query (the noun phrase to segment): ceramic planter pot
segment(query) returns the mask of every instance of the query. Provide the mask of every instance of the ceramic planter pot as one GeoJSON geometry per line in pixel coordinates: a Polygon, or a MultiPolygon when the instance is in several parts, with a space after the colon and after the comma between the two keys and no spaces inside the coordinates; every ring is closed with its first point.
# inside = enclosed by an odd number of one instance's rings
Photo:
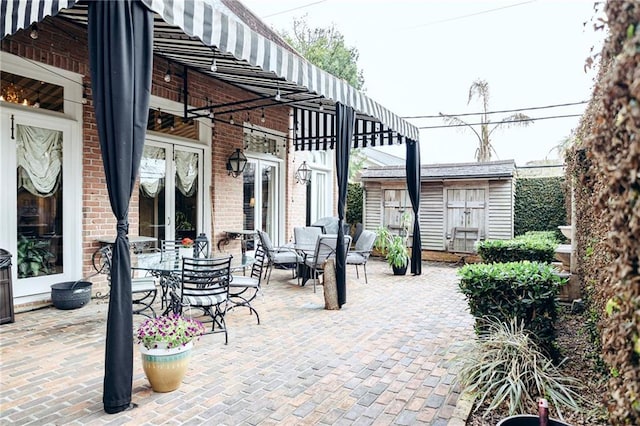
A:
{"type": "Polygon", "coordinates": [[[177,389],[180,385],[186,373],[191,355],[192,341],[184,346],[168,349],[164,348],[148,349],[141,345],[139,347],[142,359],[142,366],[154,392],[170,392],[177,389]]]}

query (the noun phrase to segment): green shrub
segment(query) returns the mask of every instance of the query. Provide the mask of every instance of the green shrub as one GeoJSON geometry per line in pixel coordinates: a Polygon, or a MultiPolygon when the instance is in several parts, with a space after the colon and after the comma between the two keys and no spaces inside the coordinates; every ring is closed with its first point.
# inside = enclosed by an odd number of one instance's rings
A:
{"type": "Polygon", "coordinates": [[[555,322],[557,318],[557,307],[556,300],[560,287],[566,281],[555,274],[552,266],[544,263],[523,261],[519,262],[483,264],[469,264],[462,267],[458,272],[461,279],[459,286],[461,292],[467,298],[471,314],[476,318],[476,331],[481,332],[484,328],[485,319],[492,316],[507,323],[512,317],[523,321],[527,330],[531,332],[532,338],[550,355],[556,355],[555,340],[555,322]]]}
{"type": "Polygon", "coordinates": [[[548,177],[546,178],[524,178],[516,180],[514,203],[514,227],[515,235],[521,235],[529,231],[553,231],[560,239],[562,235],[557,227],[567,224],[564,187],[564,177],[548,177]]]}
{"type": "Polygon", "coordinates": [[[504,322],[486,318],[486,331],[480,334],[477,342],[471,351],[467,351],[462,355],[463,365],[460,372],[461,381],[466,391],[477,396],[476,410],[486,405],[485,416],[501,406],[508,407],[509,415],[525,413],[537,405],[537,398],[544,397],[549,400],[551,409],[557,411],[557,417],[562,418],[562,408],[566,407],[574,411],[579,409],[578,401],[584,401],[578,393],[578,382],[575,378],[563,376],[558,367],[542,353],[531,339],[522,322],[514,319],[504,322]]]}
{"type": "Polygon", "coordinates": [[[363,187],[358,183],[349,183],[348,187],[346,205],[346,222],[353,225],[363,222],[363,187]]]}
{"type": "Polygon", "coordinates": [[[536,262],[550,263],[554,260],[555,250],[559,244],[554,232],[550,231],[530,231],[525,234],[510,240],[488,240],[482,241],[477,244],[477,251],[479,255],[485,263],[498,263],[515,262],[525,260],[536,262]]]}

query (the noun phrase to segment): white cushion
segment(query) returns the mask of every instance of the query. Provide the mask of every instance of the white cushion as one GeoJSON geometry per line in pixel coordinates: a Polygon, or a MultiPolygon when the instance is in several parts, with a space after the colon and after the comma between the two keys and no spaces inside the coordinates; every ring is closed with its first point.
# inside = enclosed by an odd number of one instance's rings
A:
{"type": "Polygon", "coordinates": [[[240,276],[232,275],[231,280],[229,286],[232,287],[259,287],[259,282],[257,278],[246,276],[240,276]]]}
{"type": "Polygon", "coordinates": [[[347,254],[346,263],[349,264],[364,264],[366,261],[365,257],[362,254],[358,253],[349,253],[347,254]]]}

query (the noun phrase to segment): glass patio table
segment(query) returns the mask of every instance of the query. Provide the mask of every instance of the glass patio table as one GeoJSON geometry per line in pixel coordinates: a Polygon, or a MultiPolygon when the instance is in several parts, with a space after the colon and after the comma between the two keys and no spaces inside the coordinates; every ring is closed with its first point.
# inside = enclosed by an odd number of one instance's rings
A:
{"type": "MultiPolygon", "coordinates": [[[[164,308],[166,303],[167,307],[163,314],[167,314],[171,306],[168,300],[169,290],[179,288],[180,284],[182,268],[182,258],[163,257],[161,252],[151,252],[138,254],[132,258],[132,270],[145,271],[149,274],[157,278],[162,291],[161,307],[164,308]]],[[[255,263],[255,258],[246,255],[239,257],[233,257],[231,263],[230,274],[240,270],[244,271],[255,263]]]]}

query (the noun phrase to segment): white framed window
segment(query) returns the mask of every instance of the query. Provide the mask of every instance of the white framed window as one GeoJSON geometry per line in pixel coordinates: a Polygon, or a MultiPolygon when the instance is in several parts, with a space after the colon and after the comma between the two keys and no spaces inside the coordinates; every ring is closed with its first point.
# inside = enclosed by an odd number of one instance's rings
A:
{"type": "Polygon", "coordinates": [[[1,76],[0,99],[0,181],[0,202],[6,208],[0,209],[0,245],[13,254],[12,273],[15,303],[20,304],[43,300],[49,297],[51,283],[80,279],[82,272],[82,166],[82,76],[71,72],[41,64],[0,51],[1,76]]]}

